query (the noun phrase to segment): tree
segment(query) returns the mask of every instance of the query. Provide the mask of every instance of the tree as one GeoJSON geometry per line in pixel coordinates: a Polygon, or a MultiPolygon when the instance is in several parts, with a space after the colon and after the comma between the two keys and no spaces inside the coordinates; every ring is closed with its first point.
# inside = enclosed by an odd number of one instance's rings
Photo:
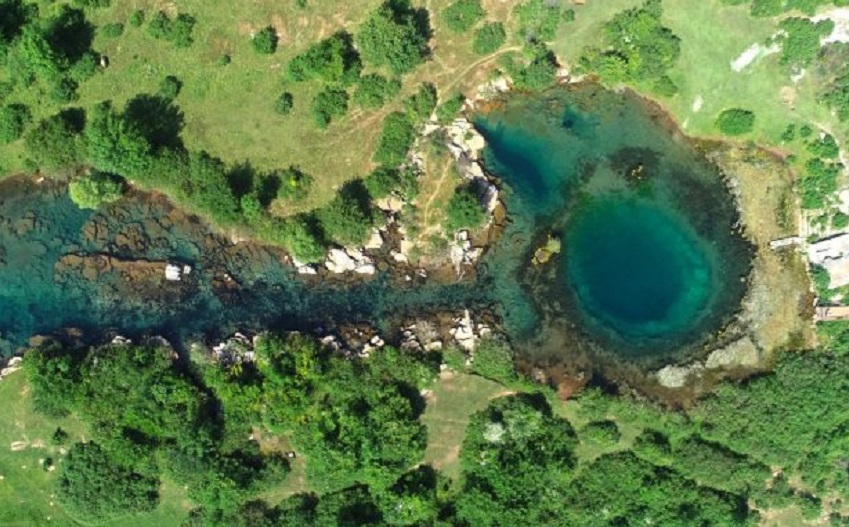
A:
{"type": "Polygon", "coordinates": [[[464,33],[472,28],[477,22],[483,18],[485,12],[479,0],[458,0],[442,10],[441,15],[441,20],[448,29],[456,33],[464,33]]]}
{"type": "Polygon", "coordinates": [[[381,75],[372,73],[362,76],[358,82],[352,98],[354,103],[366,109],[376,109],[382,107],[399,93],[401,88],[401,82],[395,79],[388,79],[381,75]]]}
{"type": "Polygon", "coordinates": [[[362,69],[362,65],[359,55],[354,47],[351,35],[345,32],[339,32],[313,45],[306,51],[293,58],[286,67],[286,76],[295,82],[316,79],[328,83],[338,83],[344,86],[352,84],[357,80],[362,69]]]}
{"type": "Polygon", "coordinates": [[[3,106],[0,110],[0,144],[4,144],[9,143],[18,139],[22,136],[25,129],[31,120],[31,115],[28,107],[22,104],[14,103],[3,106]]]}
{"type": "Polygon", "coordinates": [[[273,54],[277,48],[279,39],[273,26],[268,26],[258,30],[251,40],[251,45],[255,52],[259,54],[268,55],[273,54]]]}
{"type": "Polygon", "coordinates": [[[72,201],[81,208],[86,209],[99,209],[102,205],[114,202],[121,198],[123,191],[123,181],[119,178],[109,174],[98,172],[73,179],[69,185],[69,194],[72,201]]]}
{"type": "Polygon", "coordinates": [[[384,118],[380,138],[374,156],[374,160],[381,164],[389,166],[396,166],[403,163],[415,139],[415,129],[405,114],[398,112],[392,112],[384,118]]]}
{"type": "Polygon", "coordinates": [[[182,49],[190,47],[193,43],[193,29],[196,23],[194,17],[184,13],[178,14],[173,20],[163,11],[158,11],[150,21],[147,28],[148,34],[154,38],[172,42],[176,47],[182,49]]]}
{"type": "Polygon", "coordinates": [[[487,55],[493,53],[501,47],[506,42],[506,32],[501,22],[491,22],[484,25],[475,31],[472,49],[477,55],[487,55]]]}
{"type": "Polygon", "coordinates": [[[430,32],[424,13],[413,10],[408,0],[388,0],[368,16],[356,36],[358,48],[365,60],[378,67],[387,67],[396,75],[407,73],[423,62],[430,51],[427,44],[430,32]]]}
{"type": "Polygon", "coordinates": [[[459,525],[494,527],[498,526],[572,524],[554,520],[561,517],[566,489],[570,480],[575,462],[574,449],[577,443],[573,429],[565,419],[553,415],[550,407],[543,397],[521,394],[494,399],[485,410],[473,415],[467,428],[460,455],[464,476],[463,491],[455,500],[459,525]]]}
{"type": "Polygon", "coordinates": [[[754,126],[755,116],[751,111],[738,108],[727,109],[720,113],[715,122],[715,125],[721,133],[731,136],[736,136],[745,134],[751,132],[754,126]]]}
{"type": "Polygon", "coordinates": [[[129,177],[135,177],[143,174],[150,165],[152,147],[140,129],[123,116],[116,113],[108,101],[95,106],[92,110],[87,124],[85,128],[85,135],[88,145],[88,154],[89,160],[96,169],[129,177]]]}
{"type": "Polygon", "coordinates": [[[325,129],[330,125],[333,120],[340,118],[346,114],[348,109],[348,94],[344,90],[335,88],[327,88],[317,94],[313,100],[311,110],[314,122],[321,129],[325,129]]]}
{"type": "Polygon", "coordinates": [[[117,464],[109,457],[107,452],[96,443],[77,443],[70,448],[57,483],[56,498],[74,518],[88,522],[100,522],[138,513],[153,511],[158,504],[159,500],[158,489],[159,481],[155,478],[143,476],[117,464]]]}
{"type": "Polygon", "coordinates": [[[782,52],[780,58],[781,63],[789,66],[798,67],[809,66],[816,58],[821,46],[820,39],[834,31],[834,22],[827,18],[815,23],[807,18],[791,17],[781,21],[779,25],[783,32],[782,52]]]}
{"type": "Polygon", "coordinates": [[[473,229],[479,227],[483,221],[485,216],[481,206],[479,197],[477,192],[471,184],[465,184],[456,188],[446,207],[446,231],[453,232],[463,229],[473,229]]]}
{"type": "Polygon", "coordinates": [[[519,32],[525,41],[536,41],[545,42],[554,40],[556,33],[562,22],[571,20],[574,15],[571,11],[563,9],[561,2],[555,2],[544,0],[529,0],[516,6],[513,11],[519,22],[519,32]]]}

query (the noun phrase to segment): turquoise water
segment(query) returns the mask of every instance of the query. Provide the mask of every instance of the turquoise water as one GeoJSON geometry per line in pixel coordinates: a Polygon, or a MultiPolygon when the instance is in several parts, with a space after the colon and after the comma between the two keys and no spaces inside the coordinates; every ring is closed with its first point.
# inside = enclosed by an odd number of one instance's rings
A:
{"type": "Polygon", "coordinates": [[[629,93],[613,93],[592,84],[553,90],[541,95],[511,95],[477,118],[476,125],[488,142],[483,156],[488,169],[504,183],[513,224],[506,233],[507,243],[494,252],[493,259],[506,258],[499,251],[512,253],[513,267],[502,259],[497,284],[519,283],[516,290],[502,287],[499,297],[512,299],[505,318],[517,341],[522,342],[529,354],[559,360],[577,352],[610,352],[632,359],[657,359],[684,349],[695,349],[705,338],[730,320],[740,306],[751,258],[751,248],[738,232],[738,213],[718,171],[693,144],[674,129],[660,110],[629,93]],[[549,265],[529,265],[533,249],[543,243],[549,231],[561,237],[564,249],[549,265]]]}
{"type": "Polygon", "coordinates": [[[10,355],[32,335],[74,326],[95,340],[115,332],[126,335],[161,334],[172,340],[222,337],[238,330],[331,328],[339,324],[364,322],[376,325],[391,340],[402,318],[446,310],[493,309],[503,322],[503,329],[527,358],[564,362],[580,350],[614,352],[616,357],[659,359],[697,344],[731,318],[744,293],[750,246],[733,230],[738,216],[715,168],[685,140],[671,131],[658,112],[635,97],[588,86],[573,90],[557,89],[540,96],[513,94],[475,122],[489,143],[485,155],[487,169],[500,176],[511,223],[481,262],[476,278],[450,284],[417,279],[407,283],[402,273],[384,269],[371,280],[350,282],[299,277],[279,250],[248,243],[235,245],[157,195],[135,194],[96,212],[78,210],[69,200],[65,185],[17,178],[0,182],[0,355],[10,355]],[[545,266],[531,265],[532,253],[552,231],[564,241],[562,253],[545,266]],[[192,273],[178,284],[162,280],[166,261],[192,266],[192,273]]]}

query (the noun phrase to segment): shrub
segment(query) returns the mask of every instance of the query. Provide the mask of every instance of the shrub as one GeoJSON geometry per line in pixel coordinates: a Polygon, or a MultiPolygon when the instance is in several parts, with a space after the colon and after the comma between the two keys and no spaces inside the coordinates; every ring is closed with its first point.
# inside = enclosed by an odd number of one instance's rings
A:
{"type": "Polygon", "coordinates": [[[429,51],[427,43],[430,36],[430,30],[422,21],[423,17],[410,7],[409,0],[392,0],[385,2],[376,10],[369,15],[356,34],[357,45],[364,59],[377,67],[387,66],[395,75],[407,73],[423,62],[429,51]]]}
{"type": "Polygon", "coordinates": [[[260,29],[251,39],[251,45],[255,52],[262,54],[272,54],[276,51],[278,44],[278,37],[275,29],[271,26],[260,29]]]}
{"type": "Polygon", "coordinates": [[[813,133],[813,128],[806,124],[801,126],[799,130],[799,134],[801,138],[806,138],[810,137],[813,133]]]}
{"type": "Polygon", "coordinates": [[[159,88],[159,94],[168,99],[173,99],[177,97],[182,87],[182,83],[176,76],[168,75],[161,82],[159,88]]]}
{"type": "Polygon", "coordinates": [[[484,212],[480,204],[480,200],[476,191],[471,184],[465,184],[456,188],[446,207],[446,231],[453,232],[463,229],[473,229],[479,227],[485,218],[484,212]]]}
{"type": "Polygon", "coordinates": [[[312,45],[308,50],[293,58],[286,67],[286,74],[289,79],[295,81],[303,81],[313,79],[317,79],[327,83],[338,83],[347,86],[355,82],[362,71],[362,65],[359,56],[353,45],[351,35],[345,32],[339,32],[332,36],[312,45]]]}
{"type": "Polygon", "coordinates": [[[827,163],[817,157],[806,162],[804,174],[797,181],[797,188],[801,196],[801,207],[808,209],[815,209],[824,207],[828,197],[838,190],[837,179],[842,165],[835,163],[827,163]]]}
{"type": "Polygon", "coordinates": [[[484,25],[475,31],[472,48],[475,54],[486,55],[493,53],[505,43],[506,39],[506,32],[501,22],[491,22],[484,25]]]}
{"type": "Polygon", "coordinates": [[[331,123],[334,120],[344,116],[348,109],[348,94],[343,90],[335,88],[327,88],[316,95],[313,101],[311,109],[314,121],[320,129],[326,129],[331,123]]]}
{"type": "Polygon", "coordinates": [[[381,107],[397,95],[401,88],[401,82],[395,79],[389,79],[377,74],[367,74],[360,78],[352,98],[354,103],[366,109],[376,109],[381,107]]]}
{"type": "Polygon", "coordinates": [[[78,206],[83,209],[98,209],[104,204],[112,203],[120,199],[123,193],[123,181],[119,178],[109,174],[96,172],[91,174],[73,179],[69,185],[69,194],[72,201],[78,206]]]}
{"type": "Polygon", "coordinates": [[[441,20],[448,29],[456,33],[464,33],[473,27],[477,22],[483,18],[485,12],[479,0],[458,0],[441,11],[441,20]]]}
{"type": "Polygon", "coordinates": [[[278,199],[290,199],[294,198],[301,199],[307,196],[313,183],[313,178],[296,167],[291,167],[277,174],[279,181],[279,187],[276,194],[278,199]]]}
{"type": "Polygon", "coordinates": [[[738,108],[727,109],[720,113],[715,122],[715,125],[721,133],[730,136],[737,136],[751,132],[754,126],[755,116],[751,111],[738,108]]]}
{"type": "Polygon", "coordinates": [[[31,115],[28,107],[22,104],[16,103],[0,107],[0,144],[4,144],[9,143],[18,139],[22,136],[25,129],[31,121],[31,115]]]}
{"type": "Polygon", "coordinates": [[[324,258],[326,249],[313,219],[307,216],[301,215],[283,219],[278,225],[277,241],[297,259],[303,262],[317,262],[324,258]]]}
{"type": "Polygon", "coordinates": [[[849,215],[843,213],[838,211],[833,216],[831,222],[833,228],[837,230],[843,230],[847,227],[849,227],[849,215]]]}
{"type": "Polygon", "coordinates": [[[669,76],[663,75],[656,80],[653,85],[653,90],[658,94],[662,96],[671,97],[678,93],[678,88],[669,76]]]}
{"type": "Polygon", "coordinates": [[[274,111],[279,115],[285,116],[290,114],[294,107],[294,100],[293,95],[289,92],[284,92],[279,96],[275,102],[274,107],[274,111]]]}
{"type": "Polygon", "coordinates": [[[536,45],[530,47],[530,53],[532,57],[529,63],[521,67],[514,68],[510,73],[513,78],[515,86],[519,89],[534,91],[538,91],[550,87],[553,83],[557,68],[556,56],[543,45],[536,45]]]}
{"type": "Polygon", "coordinates": [[[608,448],[619,442],[621,435],[618,427],[614,421],[607,420],[588,423],[578,434],[582,441],[590,444],[596,447],[604,448],[608,448]]]}
{"type": "Polygon", "coordinates": [[[384,118],[382,129],[378,144],[374,156],[374,160],[381,164],[389,166],[396,166],[403,163],[415,139],[415,129],[404,113],[394,112],[384,118]]]}

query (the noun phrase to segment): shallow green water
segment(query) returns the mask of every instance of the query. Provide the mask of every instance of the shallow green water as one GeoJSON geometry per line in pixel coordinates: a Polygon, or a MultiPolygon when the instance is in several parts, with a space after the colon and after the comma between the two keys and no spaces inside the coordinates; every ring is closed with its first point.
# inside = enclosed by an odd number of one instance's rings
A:
{"type": "Polygon", "coordinates": [[[172,338],[223,336],[238,330],[267,328],[304,329],[365,321],[382,327],[390,339],[399,317],[447,309],[494,308],[504,321],[504,330],[527,356],[565,360],[580,346],[614,351],[618,356],[658,358],[697,342],[727,321],[739,304],[749,260],[749,246],[731,230],[737,219],[733,204],[713,167],[658,119],[656,112],[635,98],[590,87],[570,91],[558,89],[541,96],[512,95],[502,105],[475,122],[487,139],[486,168],[502,178],[511,224],[482,261],[477,278],[458,283],[408,282],[385,271],[363,283],[305,280],[284,263],[284,255],[276,249],[248,244],[235,245],[211,232],[204,223],[176,209],[161,198],[136,194],[95,213],[77,210],[62,185],[11,179],[0,183],[0,354],[9,355],[32,334],[76,326],[91,336],[114,331],[131,336],[152,333],[172,338]],[[535,267],[530,262],[534,249],[552,231],[562,235],[564,251],[549,264],[535,267]],[[192,266],[192,274],[179,284],[162,281],[165,260],[192,266]],[[141,279],[127,280],[127,268],[117,260],[103,265],[103,255],[143,263],[135,268],[141,279]],[[640,164],[644,179],[627,177],[640,164]]]}
{"type": "Polygon", "coordinates": [[[502,266],[505,284],[513,272],[524,293],[525,303],[513,315],[514,328],[528,348],[561,358],[580,346],[615,351],[618,356],[653,358],[697,343],[727,322],[738,308],[744,291],[751,249],[735,229],[739,217],[717,169],[666,121],[661,112],[631,94],[617,94],[589,84],[578,88],[553,90],[541,96],[513,95],[475,123],[488,141],[484,161],[508,188],[508,208],[517,220],[507,234],[520,266],[510,271],[510,265],[502,266]],[[563,251],[552,263],[538,268],[529,265],[529,254],[520,255],[522,247],[538,246],[549,230],[563,237],[563,251]]]}

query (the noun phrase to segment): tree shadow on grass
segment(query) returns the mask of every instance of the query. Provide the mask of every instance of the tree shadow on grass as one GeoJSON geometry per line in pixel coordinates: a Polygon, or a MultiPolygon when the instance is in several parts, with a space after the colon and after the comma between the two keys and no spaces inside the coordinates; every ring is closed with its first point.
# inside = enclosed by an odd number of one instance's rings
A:
{"type": "Polygon", "coordinates": [[[135,124],[151,145],[155,148],[184,148],[180,135],[185,123],[184,113],[180,109],[172,100],[158,95],[139,94],[128,102],[124,113],[126,118],[131,122],[135,124]]]}

